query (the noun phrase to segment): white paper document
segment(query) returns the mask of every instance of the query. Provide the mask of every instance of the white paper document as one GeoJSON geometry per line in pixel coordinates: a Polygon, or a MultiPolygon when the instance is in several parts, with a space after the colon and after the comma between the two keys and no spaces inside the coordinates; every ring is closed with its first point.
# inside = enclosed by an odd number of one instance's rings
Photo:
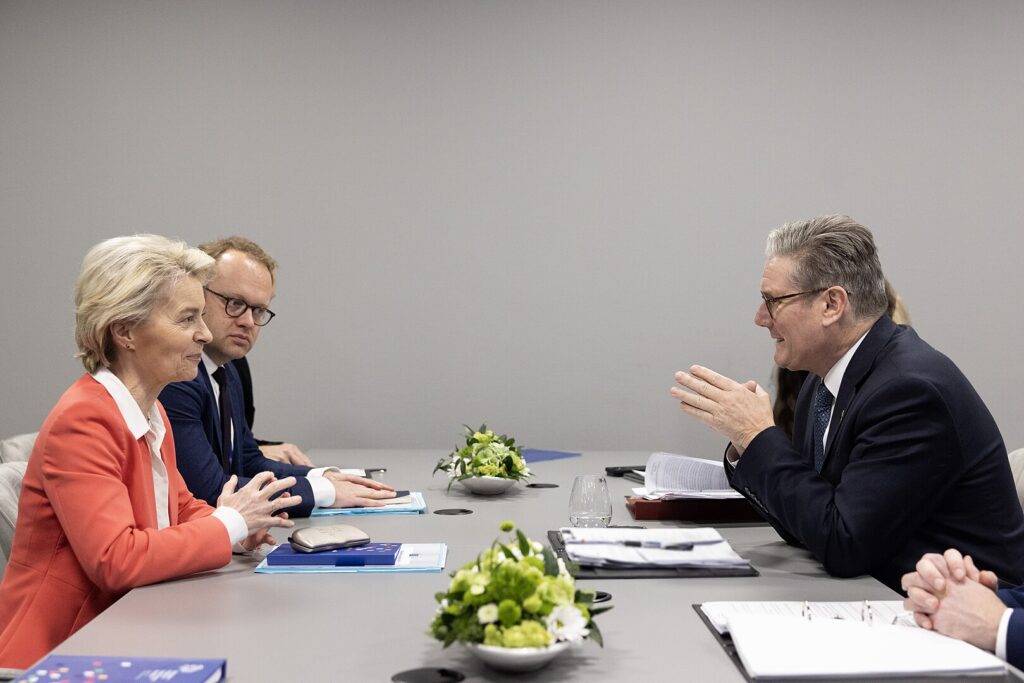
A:
{"type": "Polygon", "coordinates": [[[635,494],[649,499],[674,498],[742,498],[742,495],[729,486],[722,462],[660,452],[650,455],[645,470],[645,484],[643,488],[633,489],[635,494]]]}
{"type": "Polygon", "coordinates": [[[667,529],[584,528],[560,528],[567,553],[572,560],[586,566],[627,567],[747,567],[750,563],[738,555],[714,528],[667,529]]]}
{"type": "Polygon", "coordinates": [[[427,508],[425,500],[421,492],[413,491],[409,495],[398,499],[394,499],[392,503],[379,507],[339,508],[316,508],[311,512],[310,517],[324,516],[347,515],[401,514],[423,514],[427,508]]]}
{"type": "Polygon", "coordinates": [[[797,616],[772,616],[737,613],[729,619],[729,630],[738,655],[749,676],[757,680],[805,677],[872,677],[910,675],[942,675],[997,673],[1005,671],[1005,663],[993,655],[966,643],[921,628],[837,619],[808,619],[797,616]]]}
{"type": "Polygon", "coordinates": [[[635,542],[651,546],[684,543],[727,543],[716,529],[709,527],[687,528],[624,528],[618,527],[591,528],[561,527],[560,532],[566,545],[579,543],[620,544],[635,542]]]}
{"type": "Polygon", "coordinates": [[[815,620],[839,619],[853,621],[871,620],[869,622],[889,625],[896,624],[916,627],[911,613],[904,610],[902,600],[887,601],[804,602],[800,601],[727,601],[707,602],[701,603],[701,610],[719,634],[729,633],[728,625],[730,617],[746,615],[802,617],[815,620]]]}

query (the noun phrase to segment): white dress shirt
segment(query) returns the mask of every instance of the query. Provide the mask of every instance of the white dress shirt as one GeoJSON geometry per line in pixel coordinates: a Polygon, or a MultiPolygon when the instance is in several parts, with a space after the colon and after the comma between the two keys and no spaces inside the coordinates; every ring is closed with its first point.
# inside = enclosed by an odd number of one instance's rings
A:
{"type": "MultiPolygon", "coordinates": [[[[823,382],[833,397],[833,401],[828,423],[823,434],[822,446],[826,444],[837,397],[847,368],[854,354],[868,334],[867,331],[832,367],[825,375],[823,382]]],[[[741,457],[730,444],[727,448],[726,462],[728,467],[732,468],[741,457]]]]}
{"type": "MultiPolygon", "coordinates": [[[[166,435],[166,427],[155,402],[146,416],[123,382],[107,368],[102,368],[91,374],[93,378],[104,387],[113,399],[130,432],[136,440],[145,436],[150,455],[158,528],[163,529],[169,527],[168,473],[161,454],[162,443],[166,435]]],[[[223,523],[229,534],[233,545],[248,536],[248,530],[243,517],[236,509],[225,507],[219,507],[211,514],[223,523]]]]}
{"type": "Polygon", "coordinates": [[[823,433],[823,447],[827,442],[828,436],[835,407],[836,402],[843,378],[850,362],[853,356],[867,335],[867,331],[832,367],[826,374],[823,380],[825,386],[831,394],[833,398],[832,408],[830,412],[829,421],[823,433]]]}
{"type": "Polygon", "coordinates": [[[997,634],[995,655],[1005,661],[1007,657],[1006,647],[1007,645],[1008,627],[1011,616],[1014,610],[1008,607],[1003,613],[1000,622],[997,634]]]}

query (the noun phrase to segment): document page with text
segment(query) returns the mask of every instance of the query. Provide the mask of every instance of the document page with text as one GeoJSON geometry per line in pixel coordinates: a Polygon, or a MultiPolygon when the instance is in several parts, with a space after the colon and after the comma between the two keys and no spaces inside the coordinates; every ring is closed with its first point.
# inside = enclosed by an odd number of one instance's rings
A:
{"type": "Polygon", "coordinates": [[[722,462],[681,455],[660,452],[650,455],[645,470],[645,484],[642,495],[649,499],[677,497],[736,498],[743,497],[729,486],[722,462]]]}

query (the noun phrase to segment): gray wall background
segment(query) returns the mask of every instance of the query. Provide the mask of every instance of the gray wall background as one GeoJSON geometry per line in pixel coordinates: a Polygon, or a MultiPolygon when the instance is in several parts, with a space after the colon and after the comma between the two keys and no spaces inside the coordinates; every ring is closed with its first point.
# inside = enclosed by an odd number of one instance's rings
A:
{"type": "Polygon", "coordinates": [[[674,371],[697,361],[740,379],[769,380],[773,352],[766,332],[753,326],[765,235],[780,223],[822,213],[847,212],[874,229],[886,271],[906,299],[920,334],[957,361],[990,406],[1010,447],[1023,446],[1020,269],[1024,151],[1024,4],[1017,2],[656,2],[24,1],[0,0],[0,314],[2,327],[0,436],[35,430],[61,392],[83,371],[73,357],[72,285],[86,248],[108,236],[149,230],[197,242],[238,231],[260,242],[281,261],[275,319],[251,356],[257,387],[257,432],[314,447],[451,447],[463,424],[485,421],[539,448],[668,450],[715,457],[723,440],[682,415],[667,393],[674,371]]]}

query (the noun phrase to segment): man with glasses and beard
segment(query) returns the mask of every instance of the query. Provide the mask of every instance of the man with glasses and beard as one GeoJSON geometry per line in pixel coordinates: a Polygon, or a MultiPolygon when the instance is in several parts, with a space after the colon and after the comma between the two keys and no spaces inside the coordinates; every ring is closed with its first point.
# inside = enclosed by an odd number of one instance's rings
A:
{"type": "Polygon", "coordinates": [[[792,440],[774,424],[769,395],[753,381],[740,383],[699,365],[677,374],[671,393],[685,412],[729,438],[725,464],[732,486],[743,494],[788,542],[806,547],[832,575],[847,577],[868,574],[898,591],[901,575],[912,570],[921,555],[956,547],[1005,578],[1018,583],[1024,578],[1024,516],[1018,503],[1003,441],[988,408],[953,362],[920,339],[913,329],[895,325],[887,314],[885,281],[871,231],[846,216],[825,216],[783,226],[769,235],[755,324],[768,330],[775,343],[775,363],[782,368],[810,371],[797,402],[792,440]]]}

